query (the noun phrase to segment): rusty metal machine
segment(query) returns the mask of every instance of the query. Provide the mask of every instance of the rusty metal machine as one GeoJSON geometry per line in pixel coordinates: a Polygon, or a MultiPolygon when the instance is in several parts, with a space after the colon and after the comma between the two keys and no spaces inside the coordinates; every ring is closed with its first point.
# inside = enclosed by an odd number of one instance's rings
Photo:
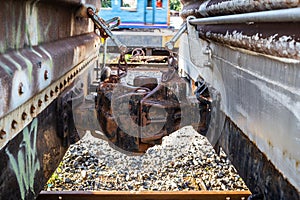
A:
{"type": "Polygon", "coordinates": [[[170,57],[169,71],[164,73],[160,83],[156,78],[144,76],[139,76],[134,78],[134,85],[129,85],[121,82],[119,78],[112,77],[100,84],[97,90],[96,105],[97,117],[103,131],[109,140],[115,145],[126,152],[135,153],[144,153],[150,147],[156,144],[161,144],[162,138],[184,126],[192,123],[196,125],[199,121],[199,107],[197,99],[187,99],[186,95],[186,82],[178,76],[174,67],[174,57],[170,57]]]}
{"type": "MultiPolygon", "coordinates": [[[[128,49],[111,33],[111,29],[117,25],[110,26],[109,24],[117,18],[111,20],[105,21],[97,16],[94,12],[92,8],[87,8],[88,16],[92,19],[99,30],[101,36],[105,38],[110,37],[118,47],[120,52],[118,63],[117,75],[111,75],[107,68],[102,70],[101,82],[97,88],[97,94],[95,98],[95,107],[97,114],[97,118],[102,130],[113,147],[123,152],[130,154],[144,153],[150,147],[156,144],[161,144],[162,138],[186,125],[194,125],[196,129],[200,123],[200,110],[204,110],[210,102],[202,103],[198,100],[202,99],[202,95],[208,88],[203,86],[206,84],[199,85],[197,96],[189,97],[186,90],[188,85],[186,81],[178,75],[178,61],[175,54],[172,51],[175,42],[186,29],[186,24],[166,45],[170,53],[168,60],[168,71],[163,72],[159,81],[156,77],[141,76],[135,77],[132,86],[121,80],[128,74],[128,67],[124,55],[128,49]]],[[[201,130],[207,130],[208,122],[202,122],[201,130]]],[[[204,113],[209,116],[209,111],[204,113]]]]}

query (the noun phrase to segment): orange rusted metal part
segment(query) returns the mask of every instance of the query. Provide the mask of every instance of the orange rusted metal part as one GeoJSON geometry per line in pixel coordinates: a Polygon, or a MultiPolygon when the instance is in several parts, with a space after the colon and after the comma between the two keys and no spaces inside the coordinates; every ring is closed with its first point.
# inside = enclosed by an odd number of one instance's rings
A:
{"type": "Polygon", "coordinates": [[[100,84],[97,93],[96,103],[97,117],[103,131],[114,147],[127,153],[144,153],[150,147],[156,144],[161,144],[162,138],[177,130],[181,127],[188,124],[198,124],[199,110],[197,103],[193,105],[186,99],[186,82],[175,73],[166,72],[165,76],[168,75],[169,82],[158,82],[157,78],[143,76],[135,77],[133,86],[120,83],[114,83],[107,81],[100,84]],[[186,120],[182,120],[184,115],[190,116],[186,120]]]}

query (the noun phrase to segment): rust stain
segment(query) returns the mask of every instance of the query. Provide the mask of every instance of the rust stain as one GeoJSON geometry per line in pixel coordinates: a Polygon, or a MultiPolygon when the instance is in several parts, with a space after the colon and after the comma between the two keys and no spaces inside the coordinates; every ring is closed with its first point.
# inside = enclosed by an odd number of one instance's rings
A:
{"type": "Polygon", "coordinates": [[[250,25],[244,24],[219,25],[215,26],[211,25],[202,26],[198,26],[197,29],[199,32],[200,36],[220,43],[257,52],[264,54],[280,57],[287,58],[296,59],[300,59],[300,23],[258,23],[250,25]]]}
{"type": "Polygon", "coordinates": [[[268,10],[281,9],[297,7],[299,4],[299,0],[279,0],[275,1],[263,0],[258,1],[256,0],[238,0],[240,1],[232,0],[215,0],[201,1],[181,0],[183,7],[181,14],[182,17],[185,18],[191,15],[198,17],[215,16],[243,13],[262,11],[268,10]]]}
{"type": "Polygon", "coordinates": [[[283,150],[283,156],[286,157],[288,153],[287,154],[287,150],[283,150]]]}
{"type": "Polygon", "coordinates": [[[182,10],[181,11],[181,17],[185,18],[189,16],[201,17],[200,13],[198,12],[199,6],[205,1],[203,0],[195,1],[185,0],[181,0],[181,2],[183,6],[182,10]]]}
{"type": "Polygon", "coordinates": [[[275,1],[263,0],[258,1],[256,0],[243,0],[236,2],[238,1],[230,0],[209,0],[208,3],[203,6],[200,7],[199,12],[204,14],[208,16],[223,15],[252,12],[268,10],[281,9],[295,7],[299,4],[298,0],[279,0],[275,1]]]}
{"type": "Polygon", "coordinates": [[[272,148],[274,148],[274,146],[269,139],[268,141],[267,141],[269,146],[272,148]]]}

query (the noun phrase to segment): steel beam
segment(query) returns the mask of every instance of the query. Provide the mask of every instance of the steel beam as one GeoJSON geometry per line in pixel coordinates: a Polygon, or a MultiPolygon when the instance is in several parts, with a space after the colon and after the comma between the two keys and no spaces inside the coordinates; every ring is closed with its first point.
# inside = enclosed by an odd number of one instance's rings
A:
{"type": "Polygon", "coordinates": [[[180,0],[183,4],[183,8],[181,12],[181,17],[185,18],[191,15],[198,17],[218,16],[234,14],[254,12],[260,11],[275,10],[291,8],[298,7],[300,2],[297,0],[275,0],[277,1],[262,0],[258,1],[254,0],[238,0],[240,1],[232,0],[180,0]]]}
{"type": "MultiPolygon", "coordinates": [[[[43,187],[63,157],[69,143],[64,142],[71,136],[64,133],[69,133],[73,130],[62,132],[58,127],[57,121],[62,118],[58,112],[58,107],[65,102],[57,101],[63,99],[61,93],[68,94],[77,79],[86,69],[95,67],[98,56],[100,45],[99,37],[93,33],[94,27],[91,20],[74,16],[77,10],[83,2],[92,4],[96,7],[100,8],[100,1],[90,0],[85,1],[77,0],[51,0],[31,1],[10,0],[2,2],[0,9],[0,92],[0,167],[1,171],[0,180],[0,199],[34,199],[43,187]]],[[[63,128],[67,129],[70,124],[65,123],[63,128]]]]}
{"type": "Polygon", "coordinates": [[[61,198],[66,200],[70,199],[75,200],[84,199],[88,200],[99,199],[125,199],[132,200],[147,199],[151,200],[162,199],[166,200],[179,199],[177,200],[184,199],[211,200],[223,200],[225,199],[236,200],[246,199],[252,194],[248,191],[183,191],[185,192],[160,191],[156,192],[152,191],[135,192],[129,191],[121,191],[111,192],[101,191],[79,192],[81,191],[75,192],[66,192],[68,191],[60,192],[49,192],[43,191],[38,198],[42,200],[55,200],[61,198]]]}
{"type": "MultiPolygon", "coordinates": [[[[251,186],[250,190],[255,191],[255,185],[259,186],[266,199],[283,199],[287,198],[292,199],[296,199],[300,187],[299,182],[299,164],[300,160],[299,153],[295,151],[299,146],[299,109],[300,93],[299,88],[300,84],[299,77],[300,64],[299,60],[292,60],[264,55],[254,52],[228,46],[214,42],[210,42],[200,39],[199,46],[203,49],[209,47],[211,50],[211,68],[203,67],[205,61],[203,58],[204,51],[190,52],[186,43],[187,40],[182,39],[182,41],[180,53],[184,54],[185,58],[189,57],[188,53],[193,53],[199,57],[199,66],[193,65],[189,59],[184,59],[180,61],[184,72],[188,74],[193,78],[201,77],[220,93],[221,105],[221,110],[220,114],[224,113],[230,121],[230,122],[239,128],[241,136],[234,136],[234,144],[231,131],[226,131],[228,140],[223,141],[222,147],[228,150],[228,155],[241,153],[245,158],[243,164],[239,158],[232,156],[236,167],[243,177],[247,185],[251,186]],[[262,152],[266,159],[260,156],[252,156],[256,153],[248,153],[253,148],[257,148],[257,152],[262,152]],[[268,159],[274,168],[271,173],[264,163],[268,159]],[[279,184],[287,188],[278,188],[278,180],[286,180],[288,184],[283,182],[279,184]],[[252,146],[247,150],[248,146],[243,140],[244,136],[252,146]],[[249,171],[245,171],[244,168],[249,165],[254,165],[249,171]],[[251,178],[257,173],[261,173],[261,176],[255,176],[256,179],[251,178]],[[242,154],[238,149],[245,149],[242,154]],[[234,148],[229,145],[238,146],[238,148],[234,148]]],[[[213,140],[213,145],[218,141],[213,140]]]]}
{"type": "Polygon", "coordinates": [[[221,24],[247,23],[269,22],[299,22],[300,20],[300,8],[289,8],[291,9],[286,9],[276,10],[266,11],[247,13],[230,15],[211,17],[201,18],[189,20],[189,23],[194,25],[221,24]]]}

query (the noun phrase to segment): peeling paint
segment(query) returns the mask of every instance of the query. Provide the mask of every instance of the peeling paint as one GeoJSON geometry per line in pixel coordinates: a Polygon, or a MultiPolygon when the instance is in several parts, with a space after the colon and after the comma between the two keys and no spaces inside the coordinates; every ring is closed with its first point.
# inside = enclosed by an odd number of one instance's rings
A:
{"type": "Polygon", "coordinates": [[[1,62],[1,59],[0,62],[0,67],[8,74],[12,76],[13,74],[13,72],[10,67],[5,64],[6,63],[1,62]]]}
{"type": "Polygon", "coordinates": [[[242,13],[258,11],[270,10],[288,8],[295,7],[299,4],[299,0],[278,0],[274,1],[266,0],[237,0],[239,1],[233,0],[223,0],[219,1],[213,0],[209,0],[201,4],[201,5],[198,12],[203,16],[209,16],[222,15],[231,14],[242,13]]]}
{"type": "Polygon", "coordinates": [[[38,24],[38,12],[36,5],[39,1],[40,0],[32,0],[34,1],[30,1],[26,2],[25,10],[26,26],[27,40],[27,44],[30,46],[38,45],[38,31],[39,33],[38,24]]]}
{"type": "Polygon", "coordinates": [[[27,67],[28,73],[29,81],[32,82],[32,76],[33,68],[33,64],[31,63],[29,59],[24,56],[19,52],[17,52],[17,55],[22,58],[25,62],[27,67]]]}
{"type": "Polygon", "coordinates": [[[40,46],[39,47],[40,51],[41,50],[48,56],[49,60],[49,67],[52,68],[53,66],[53,60],[51,54],[44,48],[40,46]]]}
{"type": "MultiPolygon", "coordinates": [[[[16,7],[14,6],[7,9],[10,10],[11,10],[12,18],[13,19],[12,22],[13,23],[12,30],[12,37],[14,41],[14,47],[17,49],[19,49],[21,45],[21,36],[22,18],[22,11],[20,11],[20,13],[17,13],[18,12],[16,7]],[[20,18],[16,19],[16,15],[18,14],[20,18]]],[[[7,36],[10,34],[7,31],[7,36]]],[[[10,29],[6,30],[8,31],[10,29]]]]}
{"type": "Polygon", "coordinates": [[[5,51],[5,47],[2,41],[0,41],[0,54],[4,53],[5,51]]]}
{"type": "Polygon", "coordinates": [[[18,63],[12,58],[8,55],[3,55],[3,57],[4,57],[12,63],[18,70],[22,70],[22,68],[20,64],[18,63]]]}
{"type": "Polygon", "coordinates": [[[238,31],[234,30],[233,32],[227,30],[225,34],[221,33],[217,33],[209,31],[205,33],[205,37],[210,39],[215,40],[221,43],[226,44],[237,47],[243,48],[257,52],[274,56],[289,58],[296,59],[300,59],[300,42],[297,41],[290,36],[285,35],[278,38],[278,34],[275,34],[266,38],[260,37],[260,33],[253,35],[245,35],[242,31],[238,31]]]}
{"type": "Polygon", "coordinates": [[[243,13],[270,10],[290,8],[296,7],[300,4],[298,0],[278,0],[274,1],[266,0],[209,0],[205,1],[201,0],[196,1],[190,0],[180,0],[183,4],[183,8],[181,12],[181,16],[185,18],[191,15],[201,17],[215,16],[232,14],[243,13]]]}
{"type": "Polygon", "coordinates": [[[0,107],[0,116],[2,116],[7,108],[6,106],[6,102],[5,99],[7,96],[7,92],[4,87],[7,85],[5,84],[4,84],[2,79],[0,79],[0,102],[1,102],[0,107]]]}

